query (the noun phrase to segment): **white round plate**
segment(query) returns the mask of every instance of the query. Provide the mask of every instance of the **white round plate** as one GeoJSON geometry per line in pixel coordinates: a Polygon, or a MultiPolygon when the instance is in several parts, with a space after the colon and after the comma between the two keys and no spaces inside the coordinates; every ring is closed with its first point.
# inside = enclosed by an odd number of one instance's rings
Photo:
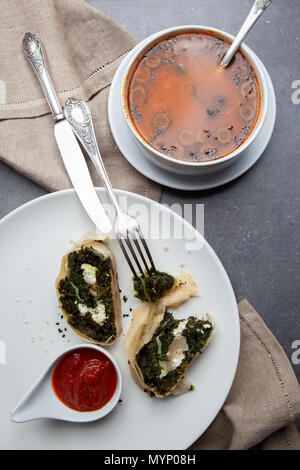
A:
{"type": "MultiPolygon", "coordinates": [[[[182,229],[186,230],[184,238],[149,240],[149,245],[158,269],[175,274],[179,272],[181,263],[193,275],[199,286],[200,296],[190,300],[174,313],[179,319],[189,315],[209,313],[215,322],[215,334],[209,346],[191,367],[186,375],[195,386],[195,390],[178,397],[168,397],[164,399],[149,398],[132,380],[124,352],[124,333],[109,350],[119,364],[123,378],[122,402],[108,416],[94,423],[71,423],[44,419],[20,424],[9,422],[9,413],[26,393],[52,360],[69,346],[82,343],[82,339],[75,334],[60,316],[54,285],[62,257],[72,246],[72,240],[78,240],[93,228],[74,191],[66,190],[47,195],[29,202],[7,216],[0,222],[1,296],[1,311],[0,346],[6,345],[6,365],[0,365],[1,398],[0,403],[0,449],[7,449],[186,449],[207,429],[222,406],[230,390],[238,362],[240,334],[239,319],[235,297],[228,277],[221,263],[212,249],[195,229],[172,211],[141,196],[118,191],[123,206],[127,203],[131,213],[139,212],[143,231],[145,231],[150,210],[160,214],[168,215],[176,233],[182,229]],[[186,242],[194,237],[197,242],[203,242],[202,249],[188,253],[186,242]],[[63,329],[64,339],[58,329],[63,329]]],[[[128,297],[127,303],[122,300],[122,314],[131,314],[129,310],[140,302],[132,297],[131,275],[116,240],[111,239],[110,247],[116,258],[121,294],[128,297]]],[[[131,317],[123,317],[123,332],[127,331],[131,317]]],[[[103,202],[108,201],[103,189],[96,189],[103,202]]]]}
{"type": "Polygon", "coordinates": [[[276,113],[276,100],[274,88],[270,77],[265,67],[256,55],[257,59],[261,63],[266,79],[269,95],[269,101],[266,119],[262,129],[255,141],[244,151],[242,156],[235,162],[229,166],[215,173],[206,175],[182,175],[173,173],[166,170],[162,169],[150,161],[146,151],[136,140],[129,128],[123,115],[121,99],[121,92],[123,76],[131,56],[137,48],[142,48],[144,41],[142,41],[127,55],[120,65],[113,79],[110,90],[108,104],[108,113],[111,130],[114,138],[122,154],[131,164],[135,168],[146,177],[156,182],[169,187],[184,190],[203,190],[217,187],[230,182],[242,175],[252,167],[260,157],[266,148],[272,135],[275,123],[276,113]]]}

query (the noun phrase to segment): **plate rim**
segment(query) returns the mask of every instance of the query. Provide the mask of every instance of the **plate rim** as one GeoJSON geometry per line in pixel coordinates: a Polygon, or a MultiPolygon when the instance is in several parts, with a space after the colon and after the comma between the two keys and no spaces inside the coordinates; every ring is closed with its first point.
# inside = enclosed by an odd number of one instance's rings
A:
{"type": "MultiPolygon", "coordinates": [[[[221,261],[211,246],[201,233],[188,222],[178,214],[167,207],[142,195],[123,190],[116,189],[117,195],[127,195],[157,206],[161,211],[171,212],[173,217],[193,230],[196,234],[202,240],[203,244],[215,261],[225,283],[231,298],[234,309],[232,312],[232,317],[234,321],[234,332],[236,340],[234,355],[232,362],[232,368],[227,387],[222,388],[222,398],[219,399],[219,406],[215,408],[209,421],[199,434],[197,433],[186,440],[182,449],[186,450],[200,438],[212,423],[223,406],[230,392],[237,370],[240,353],[240,342],[241,338],[240,331],[240,323],[237,302],[233,288],[228,275],[221,261]]],[[[0,237],[1,235],[1,229],[5,223],[24,211],[31,207],[39,204],[45,200],[54,199],[64,195],[72,194],[78,199],[74,188],[69,188],[40,196],[29,201],[16,208],[6,215],[0,221],[0,237]]],[[[106,192],[105,188],[95,187],[97,194],[106,192]]]]}

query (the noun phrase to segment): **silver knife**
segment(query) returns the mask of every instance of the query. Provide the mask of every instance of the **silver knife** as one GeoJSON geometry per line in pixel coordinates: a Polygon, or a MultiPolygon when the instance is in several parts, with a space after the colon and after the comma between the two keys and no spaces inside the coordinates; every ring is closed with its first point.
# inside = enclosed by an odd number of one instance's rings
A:
{"type": "Polygon", "coordinates": [[[24,51],[28,58],[39,80],[54,118],[54,134],[66,169],[77,194],[84,208],[92,221],[101,233],[106,234],[111,230],[112,226],[97,195],[83,154],[70,125],[65,118],[48,73],[41,44],[37,36],[31,33],[26,33],[22,43],[24,51]]]}

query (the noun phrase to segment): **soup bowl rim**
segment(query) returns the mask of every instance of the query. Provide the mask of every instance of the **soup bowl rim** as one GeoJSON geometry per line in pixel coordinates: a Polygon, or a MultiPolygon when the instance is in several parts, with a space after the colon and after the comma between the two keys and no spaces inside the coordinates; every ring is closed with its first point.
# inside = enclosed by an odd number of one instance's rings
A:
{"type": "Polygon", "coordinates": [[[149,144],[137,130],[132,119],[128,108],[127,93],[132,72],[135,66],[145,52],[165,38],[177,32],[179,33],[192,31],[211,33],[218,38],[224,39],[230,43],[234,40],[234,36],[222,30],[213,27],[200,25],[183,25],[164,29],[148,37],[139,44],[133,54],[128,63],[123,76],[121,90],[121,98],[123,115],[130,130],[139,143],[147,150],[148,154],[154,154],[155,159],[159,158],[168,165],[175,166],[179,169],[189,168],[214,167],[234,159],[239,156],[255,140],[262,128],[266,117],[268,100],[266,79],[254,52],[246,45],[242,44],[240,49],[243,54],[252,67],[257,77],[259,83],[261,102],[255,125],[250,134],[240,146],[225,156],[216,159],[203,162],[195,162],[177,159],[167,156],[149,144]]]}

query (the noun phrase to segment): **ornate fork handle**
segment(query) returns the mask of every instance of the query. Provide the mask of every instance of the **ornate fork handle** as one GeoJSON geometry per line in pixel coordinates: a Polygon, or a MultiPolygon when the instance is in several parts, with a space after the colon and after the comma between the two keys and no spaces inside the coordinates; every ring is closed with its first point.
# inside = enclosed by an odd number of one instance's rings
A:
{"type": "Polygon", "coordinates": [[[93,162],[106,188],[110,198],[115,207],[117,214],[114,227],[117,238],[124,256],[127,261],[135,279],[138,278],[138,271],[143,278],[145,276],[143,266],[149,274],[156,271],[156,269],[150,251],[136,219],[130,216],[120,208],[119,203],[115,195],[105,169],[95,136],[91,114],[88,106],[83,100],[71,98],[66,101],[64,110],[65,116],[72,128],[76,136],[93,162]]]}
{"type": "Polygon", "coordinates": [[[93,162],[108,192],[110,198],[118,214],[122,212],[117,199],[113,190],[105,168],[102,159],[97,143],[94,131],[91,114],[88,106],[84,100],[73,98],[69,98],[65,104],[64,113],[66,118],[72,127],[73,131],[87,153],[93,162]]]}

